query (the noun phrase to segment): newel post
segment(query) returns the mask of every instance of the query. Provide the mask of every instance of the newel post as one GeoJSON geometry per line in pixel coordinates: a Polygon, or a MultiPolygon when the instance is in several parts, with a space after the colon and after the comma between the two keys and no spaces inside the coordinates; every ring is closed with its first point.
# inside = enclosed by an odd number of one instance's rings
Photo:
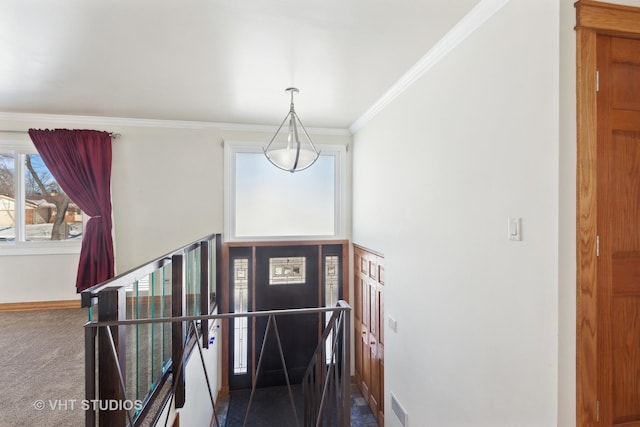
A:
{"type": "MultiPolygon", "coordinates": [[[[125,347],[126,339],[126,325],[102,327],[98,329],[98,402],[124,402],[125,396],[120,383],[119,375],[122,374],[123,383],[126,384],[126,351],[125,347]],[[113,355],[113,349],[106,328],[110,328],[120,369],[119,370],[113,355]]],[[[98,292],[98,321],[118,321],[126,319],[126,291],[124,287],[108,288],[98,292]]],[[[127,415],[124,409],[111,409],[106,405],[99,404],[99,426],[104,427],[120,425],[127,425],[127,415]]]]}
{"type": "MultiPolygon", "coordinates": [[[[181,408],[184,406],[185,400],[184,359],[185,322],[172,322],[172,365],[173,379],[175,391],[175,408],[181,408]]],[[[185,281],[184,254],[178,254],[172,256],[172,317],[181,317],[185,315],[186,310],[185,303],[185,281]]]]}

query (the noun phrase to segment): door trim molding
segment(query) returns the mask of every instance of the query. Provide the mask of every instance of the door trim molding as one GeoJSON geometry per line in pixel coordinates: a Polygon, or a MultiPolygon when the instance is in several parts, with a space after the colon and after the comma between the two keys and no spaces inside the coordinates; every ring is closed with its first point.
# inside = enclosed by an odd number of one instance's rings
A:
{"type": "Polygon", "coordinates": [[[576,3],[576,55],[577,151],[576,177],[577,183],[576,230],[577,234],[576,251],[576,425],[582,427],[597,425],[598,377],[597,340],[597,295],[596,291],[597,275],[596,241],[597,227],[597,108],[596,89],[597,53],[596,40],[598,35],[603,34],[640,38],[640,8],[598,2],[591,0],[581,0],[576,3]]]}
{"type": "Polygon", "coordinates": [[[576,29],[591,30],[598,33],[627,35],[640,34],[640,8],[636,7],[600,2],[592,0],[580,0],[575,5],[577,10],[576,29]]]}

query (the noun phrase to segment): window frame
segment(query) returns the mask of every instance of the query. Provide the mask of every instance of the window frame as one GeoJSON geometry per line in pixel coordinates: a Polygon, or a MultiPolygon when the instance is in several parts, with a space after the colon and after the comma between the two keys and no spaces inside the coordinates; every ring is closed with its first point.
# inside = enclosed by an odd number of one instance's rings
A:
{"type": "MultiPolygon", "coordinates": [[[[21,138],[14,135],[8,138],[0,135],[0,153],[14,156],[14,163],[15,169],[14,174],[15,204],[16,208],[15,215],[16,239],[12,242],[0,242],[0,256],[17,255],[71,254],[79,254],[81,250],[82,240],[48,241],[29,241],[23,240],[26,234],[25,213],[25,187],[26,183],[25,175],[24,156],[30,154],[39,154],[28,137],[21,138]]],[[[86,227],[87,217],[83,211],[83,227],[86,227]]]]}
{"type": "Polygon", "coordinates": [[[347,146],[342,144],[314,144],[321,151],[320,156],[332,156],[334,160],[334,229],[332,235],[289,235],[285,236],[275,235],[251,236],[237,236],[235,219],[236,197],[236,155],[248,153],[264,155],[262,142],[232,141],[225,140],[223,142],[224,150],[224,222],[225,240],[231,242],[293,241],[322,240],[344,240],[346,235],[347,209],[347,192],[345,188],[348,176],[347,146]]]}

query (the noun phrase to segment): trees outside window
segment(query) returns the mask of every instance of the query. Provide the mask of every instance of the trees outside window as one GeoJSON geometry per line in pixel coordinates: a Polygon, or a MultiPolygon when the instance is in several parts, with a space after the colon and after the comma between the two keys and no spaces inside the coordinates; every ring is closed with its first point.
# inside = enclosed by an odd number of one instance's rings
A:
{"type": "Polygon", "coordinates": [[[83,228],[83,215],[79,208],[71,201],[60,187],[38,154],[24,150],[13,149],[0,152],[0,245],[4,242],[14,243],[75,240],[81,241],[83,228]]]}

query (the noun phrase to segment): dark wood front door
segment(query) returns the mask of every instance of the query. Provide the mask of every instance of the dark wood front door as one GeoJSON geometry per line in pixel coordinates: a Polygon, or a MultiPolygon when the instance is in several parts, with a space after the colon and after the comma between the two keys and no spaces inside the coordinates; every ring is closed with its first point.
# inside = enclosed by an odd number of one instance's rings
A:
{"type": "Polygon", "coordinates": [[[600,35],[597,40],[598,56],[599,88],[597,96],[598,107],[597,202],[598,228],[597,288],[598,310],[598,351],[599,371],[598,375],[599,417],[604,426],[640,427],[640,41],[600,35]]]}
{"type": "MultiPolygon", "coordinates": [[[[344,282],[343,257],[347,247],[346,243],[334,244],[290,244],[229,247],[229,312],[240,312],[335,306],[338,299],[342,299],[344,282]]],[[[261,351],[265,339],[268,317],[238,318],[229,322],[228,341],[229,345],[228,374],[230,391],[250,388],[257,374],[257,387],[281,385],[287,383],[273,323],[269,328],[259,373],[257,369],[261,351]]],[[[319,314],[281,315],[275,318],[290,383],[300,383],[319,341],[327,317],[319,314]]]]}
{"type": "MultiPolygon", "coordinates": [[[[318,246],[306,246],[304,247],[260,247],[256,249],[256,311],[316,307],[320,306],[319,283],[318,246]]],[[[297,315],[279,316],[275,318],[290,381],[295,384],[300,383],[318,342],[319,317],[316,313],[315,314],[297,315]]],[[[275,333],[275,328],[272,327],[265,343],[261,370],[258,376],[258,387],[271,386],[286,384],[285,375],[275,333]]],[[[256,320],[256,342],[261,344],[264,340],[267,318],[262,317],[256,320]]]]}

